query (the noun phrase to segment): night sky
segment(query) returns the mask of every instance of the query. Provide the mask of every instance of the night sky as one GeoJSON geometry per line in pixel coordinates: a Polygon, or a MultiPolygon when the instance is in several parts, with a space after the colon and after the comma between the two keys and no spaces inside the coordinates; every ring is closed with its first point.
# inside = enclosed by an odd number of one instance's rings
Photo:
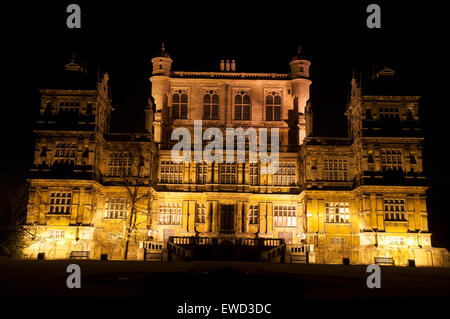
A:
{"type": "Polygon", "coordinates": [[[445,26],[444,8],[421,3],[395,1],[396,5],[379,1],[333,1],[329,3],[321,1],[204,1],[173,1],[157,4],[153,1],[74,1],[35,2],[4,5],[1,21],[2,32],[3,78],[7,80],[3,88],[6,99],[2,104],[2,171],[15,181],[24,179],[32,158],[33,145],[32,124],[39,107],[39,90],[69,63],[73,51],[87,63],[88,72],[96,79],[98,70],[109,72],[114,109],[112,124],[112,131],[141,131],[144,127],[144,109],[150,90],[151,59],[164,41],[173,61],[172,70],[218,71],[220,59],[236,59],[238,72],[289,72],[289,61],[296,54],[298,44],[302,46],[302,52],[311,62],[311,101],[314,113],[314,134],[321,136],[346,136],[347,128],[344,114],[353,67],[362,72],[372,69],[373,65],[389,66],[406,78],[417,94],[423,96],[421,105],[426,133],[425,156],[425,169],[431,183],[429,208],[431,228],[434,234],[433,245],[450,247],[449,225],[450,217],[445,200],[448,193],[449,164],[448,103],[444,97],[448,86],[448,49],[444,47],[448,37],[445,26]],[[71,3],[79,3],[82,13],[81,29],[68,30],[66,26],[66,6],[71,3]],[[374,2],[381,6],[382,29],[368,29],[366,25],[366,6],[374,2]]]}

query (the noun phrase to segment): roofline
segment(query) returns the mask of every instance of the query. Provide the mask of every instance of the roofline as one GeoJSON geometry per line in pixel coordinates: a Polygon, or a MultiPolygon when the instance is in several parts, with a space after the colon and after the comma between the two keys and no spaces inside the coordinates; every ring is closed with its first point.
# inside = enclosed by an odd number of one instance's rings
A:
{"type": "Polygon", "coordinates": [[[289,73],[256,73],[234,72],[200,72],[178,71],[173,71],[171,75],[175,77],[184,78],[182,77],[191,78],[204,78],[206,79],[211,78],[215,79],[219,78],[230,79],[253,79],[284,80],[291,80],[289,73]]]}
{"type": "Polygon", "coordinates": [[[423,96],[413,95],[372,95],[374,94],[368,95],[362,94],[361,97],[363,99],[378,99],[382,98],[383,99],[403,99],[418,100],[423,96]]]}

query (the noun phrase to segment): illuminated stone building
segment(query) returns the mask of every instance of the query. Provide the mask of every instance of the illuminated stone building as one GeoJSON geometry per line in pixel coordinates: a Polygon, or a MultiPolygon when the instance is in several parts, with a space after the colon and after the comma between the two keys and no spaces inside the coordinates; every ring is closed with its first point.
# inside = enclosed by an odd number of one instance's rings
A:
{"type": "Polygon", "coordinates": [[[109,121],[112,109],[107,74],[93,84],[86,79],[84,70],[73,61],[67,65],[65,77],[52,88],[42,89],[40,116],[35,126],[36,143],[34,163],[30,176],[31,187],[27,221],[31,235],[29,247],[24,250],[24,257],[67,258],[81,257],[119,259],[192,259],[227,258],[293,262],[367,264],[376,261],[392,262],[396,265],[439,266],[448,264],[447,250],[431,247],[426,201],[427,182],[423,173],[422,156],[423,137],[418,110],[420,97],[396,92],[394,70],[381,69],[367,84],[353,77],[346,114],[349,130],[348,138],[315,137],[312,133],[312,112],[309,102],[309,61],[299,54],[290,61],[290,74],[237,72],[235,60],[220,61],[219,72],[185,72],[171,70],[172,60],[163,47],[161,53],[152,59],[153,70],[151,78],[152,96],[145,110],[147,133],[118,134],[109,132],[109,121]],[[279,170],[274,175],[263,171],[264,163],[218,163],[174,162],[170,152],[177,141],[171,141],[172,130],[180,127],[189,129],[194,137],[194,120],[202,120],[202,128],[217,127],[224,131],[228,128],[279,128],[279,170]]]}

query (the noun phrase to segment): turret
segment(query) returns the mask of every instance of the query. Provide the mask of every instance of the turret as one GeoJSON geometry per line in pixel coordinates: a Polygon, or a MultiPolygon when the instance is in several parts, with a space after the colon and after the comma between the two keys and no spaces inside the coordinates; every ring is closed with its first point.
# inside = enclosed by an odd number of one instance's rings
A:
{"type": "Polygon", "coordinates": [[[164,42],[163,44],[162,42],[161,52],[155,57],[151,60],[153,65],[153,70],[152,74],[155,75],[159,75],[170,76],[171,69],[171,65],[173,61],[170,56],[165,50],[164,42]]]}
{"type": "Polygon", "coordinates": [[[299,46],[298,49],[298,54],[294,57],[292,59],[289,65],[290,65],[291,72],[291,76],[293,79],[300,78],[309,78],[309,68],[311,64],[308,60],[301,56],[301,46],[299,46]]]}
{"type": "Polygon", "coordinates": [[[298,112],[299,144],[300,146],[302,144],[305,136],[307,136],[305,119],[305,111],[306,105],[309,99],[309,89],[311,84],[311,80],[309,78],[309,68],[311,64],[310,62],[300,55],[301,51],[301,47],[299,46],[297,55],[293,58],[290,63],[291,73],[292,94],[294,101],[294,109],[298,112]]]}
{"type": "Polygon", "coordinates": [[[163,43],[159,54],[151,60],[153,65],[153,71],[150,80],[152,84],[152,96],[154,100],[155,110],[153,124],[154,129],[153,136],[155,142],[160,143],[164,140],[164,126],[168,120],[167,100],[170,88],[169,79],[171,71],[171,65],[173,61],[165,50],[164,43],[163,43]]]}

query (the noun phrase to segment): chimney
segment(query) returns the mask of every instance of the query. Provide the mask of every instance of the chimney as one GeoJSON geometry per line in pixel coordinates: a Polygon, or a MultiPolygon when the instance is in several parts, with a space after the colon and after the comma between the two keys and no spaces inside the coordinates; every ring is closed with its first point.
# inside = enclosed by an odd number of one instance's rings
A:
{"type": "Polygon", "coordinates": [[[225,68],[224,60],[222,59],[220,62],[220,71],[222,71],[223,72],[225,68]]]}
{"type": "Polygon", "coordinates": [[[233,73],[236,69],[236,65],[235,60],[232,60],[231,65],[231,70],[233,73]]]}
{"type": "Polygon", "coordinates": [[[226,61],[226,71],[230,71],[230,63],[228,59],[226,61]]]}

